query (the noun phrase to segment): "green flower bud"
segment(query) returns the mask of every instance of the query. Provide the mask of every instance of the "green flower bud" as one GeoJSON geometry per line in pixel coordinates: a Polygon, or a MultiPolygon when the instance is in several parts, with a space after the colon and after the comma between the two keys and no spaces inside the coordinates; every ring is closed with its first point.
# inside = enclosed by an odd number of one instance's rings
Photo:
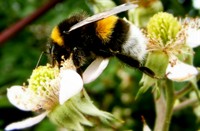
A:
{"type": "Polygon", "coordinates": [[[150,1],[148,2],[144,1],[142,2],[141,0],[141,5],[139,2],[139,7],[135,8],[136,9],[129,10],[128,14],[129,18],[129,22],[130,21],[136,25],[136,26],[141,27],[146,27],[149,20],[154,14],[158,12],[163,11],[163,6],[161,2],[157,0],[153,0],[155,1],[150,1]]]}
{"type": "Polygon", "coordinates": [[[147,32],[150,38],[152,39],[156,39],[161,43],[158,43],[162,45],[162,46],[167,44],[169,42],[175,39],[177,35],[181,28],[181,26],[177,19],[172,15],[168,13],[161,12],[156,14],[150,19],[150,20],[147,26],[147,32]]]}
{"type": "Polygon", "coordinates": [[[95,14],[102,12],[106,10],[111,9],[116,6],[114,2],[111,0],[87,0],[87,4],[88,4],[90,8],[91,6],[91,9],[94,13],[95,14]]]}

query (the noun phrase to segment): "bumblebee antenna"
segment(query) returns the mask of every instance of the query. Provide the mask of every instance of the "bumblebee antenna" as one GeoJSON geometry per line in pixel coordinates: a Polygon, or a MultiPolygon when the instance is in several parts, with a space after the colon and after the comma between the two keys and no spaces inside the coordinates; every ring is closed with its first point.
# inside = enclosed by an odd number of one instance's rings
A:
{"type": "Polygon", "coordinates": [[[42,53],[40,55],[35,68],[37,68],[40,62],[42,57],[45,52],[43,50],[42,53]]]}

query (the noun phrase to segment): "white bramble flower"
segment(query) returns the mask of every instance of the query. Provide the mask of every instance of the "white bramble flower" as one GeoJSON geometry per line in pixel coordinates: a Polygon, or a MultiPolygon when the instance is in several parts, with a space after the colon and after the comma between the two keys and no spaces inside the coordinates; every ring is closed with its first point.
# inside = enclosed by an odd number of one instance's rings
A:
{"type": "MultiPolygon", "coordinates": [[[[155,72],[157,78],[167,78],[173,81],[179,81],[177,82],[185,81],[189,81],[193,78],[197,76],[198,72],[197,68],[194,67],[192,61],[193,61],[194,51],[191,49],[200,45],[200,41],[199,20],[186,19],[182,22],[177,20],[177,18],[170,14],[165,12],[159,12],[152,17],[148,23],[147,28],[147,36],[148,40],[147,49],[149,51],[145,65],[145,66],[149,68],[155,72]]],[[[158,97],[160,93],[158,89],[158,79],[154,79],[144,75],[141,80],[142,86],[139,91],[137,97],[141,94],[145,92],[152,86],[157,91],[158,97]]]]}
{"type": "Polygon", "coordinates": [[[86,119],[85,115],[97,117],[105,121],[110,120],[114,120],[113,115],[102,111],[95,107],[87,94],[83,88],[83,83],[89,83],[96,79],[102,72],[108,64],[108,59],[97,58],[97,59],[93,61],[83,74],[83,79],[75,70],[75,68],[72,63],[71,59],[67,60],[62,63],[63,65],[60,70],[56,67],[52,67],[49,65],[44,66],[40,66],[34,70],[29,80],[28,81],[29,85],[19,86],[13,86],[7,90],[7,96],[10,102],[15,106],[21,110],[26,111],[31,111],[42,112],[37,116],[20,121],[9,124],[5,129],[6,130],[22,129],[33,126],[43,120],[47,115],[50,120],[59,126],[69,129],[83,130],[82,125],[92,126],[92,123],[86,119]]]}
{"type": "Polygon", "coordinates": [[[167,79],[168,78],[175,81],[184,81],[188,80],[192,77],[196,76],[198,73],[197,69],[191,65],[182,62],[177,58],[181,57],[184,62],[185,57],[189,57],[189,55],[193,56],[193,53],[192,48],[196,47],[200,45],[200,35],[199,24],[200,26],[199,20],[195,20],[191,19],[192,20],[186,20],[182,23],[177,20],[173,15],[166,13],[163,12],[156,14],[150,21],[147,27],[148,30],[149,40],[148,48],[150,52],[161,52],[157,55],[165,54],[166,59],[168,59],[168,65],[166,66],[160,65],[164,67],[163,70],[166,70],[165,75],[166,73],[167,79]]]}
{"type": "MultiPolygon", "coordinates": [[[[183,62],[177,59],[179,58],[175,57],[177,56],[171,55],[169,61],[169,63],[166,70],[166,74],[169,79],[176,81],[186,81],[190,80],[196,76],[199,72],[198,72],[197,68],[196,68],[191,64],[193,63],[188,64],[183,62]]],[[[197,47],[200,45],[200,19],[197,19],[187,18],[181,23],[182,25],[182,29],[180,32],[186,36],[184,36],[185,44],[189,50],[193,50],[191,49],[197,47]]],[[[184,52],[183,53],[184,55],[184,53],[188,54],[187,53],[193,56],[193,51],[184,52]]],[[[184,51],[184,48],[180,48],[183,50],[184,51]]],[[[193,58],[194,57],[190,58],[193,59],[193,58]]]]}

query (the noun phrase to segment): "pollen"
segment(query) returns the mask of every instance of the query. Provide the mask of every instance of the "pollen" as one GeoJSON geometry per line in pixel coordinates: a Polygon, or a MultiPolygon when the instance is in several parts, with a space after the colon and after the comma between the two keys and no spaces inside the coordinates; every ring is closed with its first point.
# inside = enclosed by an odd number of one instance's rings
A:
{"type": "Polygon", "coordinates": [[[111,36],[113,32],[113,30],[118,19],[118,17],[116,16],[110,16],[110,17],[103,19],[97,22],[96,31],[97,36],[105,43],[109,41],[111,36]]]}
{"type": "Polygon", "coordinates": [[[50,89],[46,89],[49,87],[45,85],[48,85],[49,81],[53,80],[54,79],[58,76],[59,70],[57,67],[52,68],[48,63],[46,66],[40,66],[33,70],[33,71],[31,75],[29,81],[28,79],[29,84],[29,88],[36,92],[45,91],[49,90],[50,89]]]}
{"type": "Polygon", "coordinates": [[[51,39],[55,42],[60,46],[62,46],[64,43],[63,39],[59,31],[59,30],[58,26],[57,26],[53,28],[51,35],[51,39]]]}
{"type": "Polygon", "coordinates": [[[56,79],[57,78],[59,73],[59,69],[56,67],[52,68],[51,65],[47,64],[46,66],[40,66],[38,67],[34,70],[33,71],[30,77],[30,79],[28,79],[28,84],[29,82],[28,89],[33,93],[31,93],[33,97],[36,97],[33,99],[37,99],[37,106],[34,110],[42,109],[49,110],[53,108],[58,102],[58,98],[57,94],[58,90],[56,85],[58,85],[56,79]]]}

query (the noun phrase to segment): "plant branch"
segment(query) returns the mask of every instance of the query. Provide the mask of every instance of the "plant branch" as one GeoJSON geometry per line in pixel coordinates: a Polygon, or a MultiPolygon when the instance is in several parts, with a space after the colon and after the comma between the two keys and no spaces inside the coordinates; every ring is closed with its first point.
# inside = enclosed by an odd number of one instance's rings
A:
{"type": "Polygon", "coordinates": [[[193,88],[191,87],[191,83],[188,83],[185,88],[184,88],[181,90],[176,92],[175,95],[176,99],[178,99],[190,92],[193,88]]]}
{"type": "Polygon", "coordinates": [[[47,12],[47,11],[53,7],[58,3],[62,1],[63,0],[50,0],[52,1],[48,1],[48,3],[37,10],[30,15],[21,20],[17,22],[13,25],[6,29],[4,31],[0,33],[0,45],[7,41],[9,39],[13,36],[18,32],[24,28],[26,26],[32,22],[37,19],[42,15],[47,12]]]}
{"type": "Polygon", "coordinates": [[[184,101],[178,105],[176,107],[175,105],[174,112],[176,112],[185,108],[186,107],[190,106],[194,106],[195,104],[199,102],[197,98],[195,99],[191,99],[184,101]]]}

